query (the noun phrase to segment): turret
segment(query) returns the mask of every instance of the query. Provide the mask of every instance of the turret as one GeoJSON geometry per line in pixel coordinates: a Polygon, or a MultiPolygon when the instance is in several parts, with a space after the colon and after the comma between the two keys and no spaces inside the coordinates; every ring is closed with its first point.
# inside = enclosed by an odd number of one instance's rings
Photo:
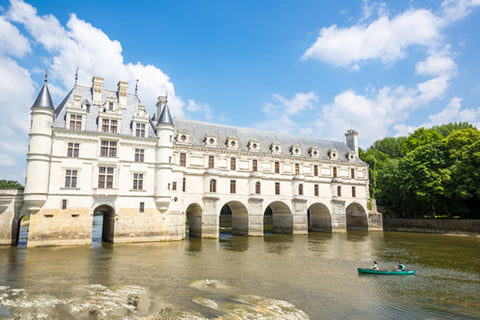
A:
{"type": "Polygon", "coordinates": [[[350,129],[345,133],[346,139],[346,143],[349,148],[354,151],[357,157],[358,157],[358,132],[357,132],[354,130],[350,129]]]}
{"type": "Polygon", "coordinates": [[[173,144],[174,124],[167,104],[166,97],[159,97],[159,101],[157,104],[157,108],[160,104],[164,104],[158,119],[156,127],[157,129],[156,164],[155,187],[155,199],[158,209],[163,212],[167,210],[171,201],[171,191],[168,189],[171,182],[172,170],[172,165],[171,161],[173,152],[173,144]]]}
{"type": "Polygon", "coordinates": [[[49,186],[50,166],[50,162],[52,143],[52,127],[54,116],[54,108],[47,85],[47,75],[45,75],[45,82],[41,90],[31,108],[31,126],[29,136],[29,146],[27,156],[27,161],[26,182],[24,194],[24,203],[30,213],[35,213],[42,207],[46,200],[49,186]]]}

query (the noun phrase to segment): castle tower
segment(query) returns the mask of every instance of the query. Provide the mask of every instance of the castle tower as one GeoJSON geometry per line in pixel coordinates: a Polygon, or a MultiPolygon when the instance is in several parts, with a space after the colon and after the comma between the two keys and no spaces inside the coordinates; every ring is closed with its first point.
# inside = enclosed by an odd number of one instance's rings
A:
{"type": "Polygon", "coordinates": [[[51,151],[52,145],[52,127],[54,115],[54,108],[47,85],[47,75],[45,75],[45,82],[40,92],[31,108],[31,126],[29,136],[29,144],[27,156],[27,160],[26,181],[24,193],[24,204],[30,213],[35,213],[41,208],[47,199],[47,195],[49,186],[50,166],[51,151]]]}
{"type": "Polygon", "coordinates": [[[169,186],[171,182],[172,170],[172,165],[171,161],[173,152],[173,146],[174,124],[167,104],[166,103],[166,97],[159,97],[159,101],[156,105],[164,104],[157,122],[157,135],[158,139],[156,149],[155,199],[158,209],[163,212],[167,210],[171,201],[171,193],[169,189],[169,186]]]}

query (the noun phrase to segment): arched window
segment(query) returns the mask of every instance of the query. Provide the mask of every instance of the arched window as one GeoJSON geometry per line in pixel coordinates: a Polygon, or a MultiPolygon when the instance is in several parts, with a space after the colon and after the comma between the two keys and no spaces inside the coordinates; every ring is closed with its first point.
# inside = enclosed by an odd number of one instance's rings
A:
{"type": "Polygon", "coordinates": [[[255,187],[255,192],[256,194],[260,194],[261,192],[261,184],[260,182],[256,182],[255,187]]]}
{"type": "Polygon", "coordinates": [[[299,195],[303,195],[303,184],[299,184],[298,189],[298,191],[299,195]]]}
{"type": "Polygon", "coordinates": [[[210,180],[210,192],[216,192],[216,181],[217,180],[214,179],[210,180]]]}
{"type": "Polygon", "coordinates": [[[341,186],[338,186],[337,189],[337,194],[340,198],[341,197],[341,193],[342,189],[341,191],[341,186]]]}

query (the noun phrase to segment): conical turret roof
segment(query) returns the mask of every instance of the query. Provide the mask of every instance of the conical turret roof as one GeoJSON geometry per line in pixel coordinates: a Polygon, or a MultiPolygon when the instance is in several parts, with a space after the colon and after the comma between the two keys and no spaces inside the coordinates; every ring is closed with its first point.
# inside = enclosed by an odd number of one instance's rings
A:
{"type": "Polygon", "coordinates": [[[35,107],[39,107],[46,108],[54,110],[54,108],[50,94],[47,86],[47,82],[45,79],[45,82],[41,90],[31,108],[35,107]]]}
{"type": "Polygon", "coordinates": [[[168,124],[173,125],[173,120],[169,110],[168,105],[165,105],[163,108],[158,120],[157,124],[168,124]]]}

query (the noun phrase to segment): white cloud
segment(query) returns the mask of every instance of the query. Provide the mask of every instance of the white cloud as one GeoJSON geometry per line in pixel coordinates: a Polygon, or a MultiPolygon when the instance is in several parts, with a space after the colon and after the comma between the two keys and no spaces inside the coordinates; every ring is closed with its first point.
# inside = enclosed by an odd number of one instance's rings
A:
{"type": "Polygon", "coordinates": [[[452,121],[457,117],[459,112],[461,108],[461,103],[462,99],[457,97],[453,97],[449,102],[445,108],[440,112],[436,114],[428,116],[431,122],[427,127],[430,127],[434,125],[441,125],[452,121]]]}
{"type": "Polygon", "coordinates": [[[269,120],[253,124],[252,127],[263,128],[275,128],[275,131],[287,133],[293,133],[298,130],[302,130],[302,132],[307,133],[306,128],[300,126],[300,124],[296,121],[292,120],[293,117],[302,113],[303,111],[313,109],[315,108],[315,103],[318,102],[318,97],[312,92],[307,93],[296,93],[292,99],[288,99],[279,94],[273,94],[273,102],[266,103],[262,111],[268,116],[269,120]]]}
{"type": "Polygon", "coordinates": [[[0,49],[0,54],[4,54],[9,55],[16,57],[22,57],[27,53],[31,52],[30,44],[26,38],[22,35],[20,33],[18,29],[10,23],[6,21],[4,17],[0,16],[0,48],[3,48],[3,50],[0,49]]]}
{"type": "Polygon", "coordinates": [[[428,10],[420,9],[416,10],[410,9],[396,16],[391,19],[385,15],[381,15],[378,19],[369,24],[360,24],[347,28],[340,28],[335,25],[326,28],[322,28],[316,41],[303,55],[301,59],[316,59],[330,63],[336,66],[342,66],[346,67],[355,65],[364,60],[379,59],[385,63],[393,62],[404,57],[406,48],[414,45],[418,45],[430,47],[439,41],[442,21],[428,10]]]}
{"type": "Polygon", "coordinates": [[[473,8],[480,5],[480,0],[444,0],[441,5],[442,9],[442,15],[445,20],[449,22],[453,22],[461,19],[470,14],[473,8]]]}
{"type": "Polygon", "coordinates": [[[121,44],[117,41],[111,39],[101,30],[72,14],[64,28],[53,15],[38,16],[35,8],[19,0],[14,0],[7,14],[10,20],[24,25],[33,38],[53,55],[47,60],[49,65],[49,81],[53,82],[60,81],[65,87],[65,91],[53,90],[52,96],[54,100],[63,98],[64,94],[73,86],[75,70],[79,66],[79,84],[90,85],[92,76],[100,76],[104,78],[104,89],[115,89],[118,81],[129,81],[129,91],[133,92],[135,82],[139,78],[139,96],[145,104],[153,110],[158,96],[167,93],[169,97],[169,104],[173,115],[178,116],[183,116],[184,102],[176,96],[174,86],[167,75],[158,68],[152,65],[144,65],[139,62],[135,63],[124,63],[121,44]]]}
{"type": "Polygon", "coordinates": [[[212,114],[211,116],[212,111],[208,105],[201,103],[199,103],[191,99],[187,99],[187,104],[185,108],[187,111],[194,112],[201,112],[207,121],[212,119],[212,114]]]}
{"type": "Polygon", "coordinates": [[[431,55],[427,57],[425,61],[418,62],[416,66],[416,70],[419,75],[434,76],[445,74],[453,74],[456,70],[457,67],[453,59],[448,56],[448,53],[442,53],[438,52],[431,55]]]}

